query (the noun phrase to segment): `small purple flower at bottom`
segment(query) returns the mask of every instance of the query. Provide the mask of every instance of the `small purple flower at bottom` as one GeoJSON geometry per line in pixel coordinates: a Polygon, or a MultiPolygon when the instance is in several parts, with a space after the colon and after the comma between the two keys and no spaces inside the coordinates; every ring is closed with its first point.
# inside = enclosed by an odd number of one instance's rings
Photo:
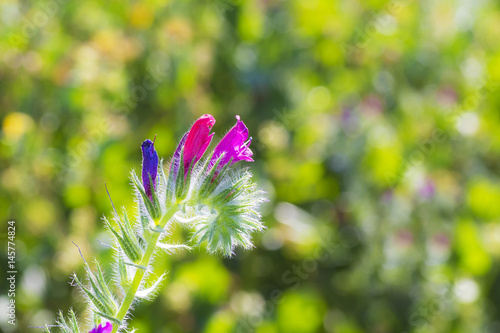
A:
{"type": "Polygon", "coordinates": [[[151,184],[150,179],[153,183],[153,190],[157,189],[156,188],[156,181],[158,166],[158,155],[154,148],[154,142],[149,140],[145,140],[141,145],[143,155],[142,168],[142,179],[144,188],[147,195],[152,201],[152,195],[151,184]]]}
{"type": "Polygon", "coordinates": [[[249,131],[243,122],[238,115],[236,117],[237,121],[236,125],[232,128],[229,131],[220,141],[215,148],[211,162],[212,166],[222,154],[224,154],[218,166],[219,170],[231,160],[231,165],[239,161],[244,160],[249,162],[253,162],[252,156],[253,154],[249,147],[252,138],[248,139],[249,131]]]}
{"type": "Polygon", "coordinates": [[[109,322],[107,322],[104,326],[101,324],[97,327],[88,332],[90,333],[111,333],[112,331],[112,324],[109,322]]]}

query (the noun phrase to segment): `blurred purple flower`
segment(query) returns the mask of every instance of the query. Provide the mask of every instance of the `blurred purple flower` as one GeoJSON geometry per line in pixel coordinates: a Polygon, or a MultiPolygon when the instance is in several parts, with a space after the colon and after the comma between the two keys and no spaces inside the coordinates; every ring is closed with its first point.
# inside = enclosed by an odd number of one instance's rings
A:
{"type": "Polygon", "coordinates": [[[214,134],[210,134],[210,131],[215,123],[213,115],[205,114],[195,121],[187,135],[184,144],[183,156],[184,168],[184,174],[186,175],[192,164],[194,164],[200,160],[210,143],[214,134]]]}
{"type": "Polygon", "coordinates": [[[145,140],[141,145],[143,155],[142,172],[142,179],[144,188],[147,195],[152,201],[152,195],[150,179],[153,183],[153,189],[156,189],[156,179],[158,167],[158,155],[154,148],[154,143],[150,140],[145,140]]]}
{"type": "Polygon", "coordinates": [[[391,189],[387,189],[389,190],[384,191],[381,197],[382,203],[386,204],[391,203],[394,197],[394,191],[391,189]]]}
{"type": "Polygon", "coordinates": [[[340,119],[340,123],[344,132],[348,135],[354,135],[358,134],[360,123],[359,115],[355,112],[353,108],[349,107],[344,107],[342,111],[340,119]]]}
{"type": "Polygon", "coordinates": [[[403,230],[399,230],[396,234],[396,238],[399,245],[402,246],[408,246],[413,244],[414,240],[414,236],[412,232],[408,230],[404,229],[403,230]]]}
{"type": "Polygon", "coordinates": [[[352,108],[348,107],[344,107],[342,111],[341,118],[342,125],[343,124],[349,124],[351,121],[353,117],[353,112],[352,108]]]}
{"type": "Polygon", "coordinates": [[[450,86],[443,86],[438,90],[437,95],[437,100],[440,105],[444,107],[450,107],[457,103],[458,97],[458,93],[457,95],[456,89],[450,86]]]}
{"type": "Polygon", "coordinates": [[[237,121],[236,125],[232,128],[229,131],[220,141],[215,148],[211,161],[211,165],[215,164],[218,158],[223,154],[224,154],[218,166],[219,169],[228,163],[232,158],[231,165],[239,161],[244,160],[249,162],[253,162],[252,156],[253,154],[249,147],[251,141],[248,137],[249,132],[243,121],[240,120],[240,116],[236,116],[237,121]]]}
{"type": "Polygon", "coordinates": [[[427,179],[424,184],[419,190],[419,193],[422,199],[427,200],[431,199],[434,197],[436,190],[436,189],[434,181],[427,179]]]}
{"type": "Polygon", "coordinates": [[[109,322],[108,322],[103,326],[102,324],[95,328],[90,331],[89,333],[111,333],[112,329],[112,324],[109,322]]]}
{"type": "Polygon", "coordinates": [[[449,236],[444,233],[438,233],[433,236],[433,241],[438,245],[442,247],[448,248],[450,244],[450,240],[449,236]]]}
{"type": "Polygon", "coordinates": [[[375,115],[380,114],[382,113],[384,109],[384,105],[382,100],[379,96],[374,94],[370,94],[363,99],[360,106],[361,111],[367,114],[371,114],[375,115]]]}

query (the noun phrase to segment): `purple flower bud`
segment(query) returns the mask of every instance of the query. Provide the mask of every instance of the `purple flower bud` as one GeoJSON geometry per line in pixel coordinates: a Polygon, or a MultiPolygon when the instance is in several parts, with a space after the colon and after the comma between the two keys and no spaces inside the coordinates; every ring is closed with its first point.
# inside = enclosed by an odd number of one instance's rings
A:
{"type": "Polygon", "coordinates": [[[176,149],[172,158],[170,169],[170,173],[172,173],[176,175],[179,169],[180,165],[180,159],[182,150],[186,141],[186,140],[188,133],[186,133],[182,138],[177,148],[176,149]]]}
{"type": "Polygon", "coordinates": [[[156,179],[158,167],[158,155],[154,148],[154,143],[150,140],[145,140],[142,144],[143,161],[142,166],[142,179],[144,188],[147,195],[152,201],[152,194],[150,180],[151,179],[153,183],[153,189],[156,189],[156,179]]]}
{"type": "Polygon", "coordinates": [[[112,331],[112,324],[109,322],[108,322],[103,326],[102,324],[95,328],[90,331],[89,333],[111,333],[112,331]]]}
{"type": "Polygon", "coordinates": [[[236,116],[237,121],[236,125],[232,128],[229,131],[220,141],[215,148],[213,156],[210,163],[213,165],[222,154],[224,154],[218,166],[219,169],[228,163],[232,158],[231,165],[239,161],[244,160],[249,162],[253,162],[252,156],[253,154],[249,147],[251,141],[248,137],[249,132],[243,121],[240,120],[240,116],[236,116]]]}

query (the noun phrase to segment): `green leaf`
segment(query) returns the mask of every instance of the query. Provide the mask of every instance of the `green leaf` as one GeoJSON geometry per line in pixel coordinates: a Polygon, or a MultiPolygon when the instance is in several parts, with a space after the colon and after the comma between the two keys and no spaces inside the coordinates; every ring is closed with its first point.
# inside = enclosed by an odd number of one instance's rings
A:
{"type": "Polygon", "coordinates": [[[74,333],[78,333],[80,332],[77,318],[75,313],[73,309],[71,307],[69,310],[69,318],[70,326],[72,330],[74,333]]]}
{"type": "Polygon", "coordinates": [[[118,262],[119,273],[120,279],[120,284],[124,289],[128,288],[131,282],[128,276],[127,269],[125,265],[125,263],[121,255],[119,255],[118,262]]]}
{"type": "Polygon", "coordinates": [[[68,324],[67,324],[62,311],[59,311],[59,316],[58,321],[59,327],[62,331],[64,333],[72,333],[69,328],[68,324]]]}
{"type": "Polygon", "coordinates": [[[159,242],[158,241],[156,245],[160,248],[170,253],[175,252],[173,251],[183,249],[187,250],[191,250],[191,247],[188,246],[183,244],[166,244],[159,242]]]}
{"type": "Polygon", "coordinates": [[[109,295],[103,290],[108,288],[105,284],[105,281],[100,281],[93,273],[88,264],[85,264],[85,269],[87,273],[94,295],[99,299],[106,309],[104,312],[109,313],[113,313],[116,311],[117,307],[115,303],[110,294],[109,295]]]}
{"type": "Polygon", "coordinates": [[[96,314],[106,319],[111,321],[117,325],[121,326],[121,321],[114,317],[108,314],[98,311],[94,311],[96,314]]]}
{"type": "Polygon", "coordinates": [[[126,232],[124,227],[120,223],[121,230],[124,235],[120,235],[111,225],[108,220],[104,216],[103,220],[106,225],[115,237],[123,251],[132,262],[137,262],[141,259],[142,255],[142,249],[138,243],[137,239],[133,240],[131,238],[126,232]]]}
{"type": "Polygon", "coordinates": [[[164,279],[167,274],[168,273],[163,273],[151,286],[138,291],[137,290],[136,297],[144,299],[151,295],[159,288],[161,283],[164,279]]]}
{"type": "Polygon", "coordinates": [[[97,309],[103,312],[109,311],[108,310],[104,304],[88,289],[84,286],[75,274],[74,277],[75,282],[77,283],[80,288],[86,295],[91,302],[95,307],[97,309]]]}
{"type": "Polygon", "coordinates": [[[155,207],[145,192],[145,191],[135,172],[131,172],[131,178],[135,187],[139,192],[140,196],[139,199],[140,203],[143,203],[147,209],[150,215],[153,219],[158,219],[160,216],[159,206],[157,210],[155,207]]]}
{"type": "MultiPolygon", "coordinates": [[[[97,281],[102,291],[105,295],[108,298],[112,300],[113,300],[113,297],[111,292],[106,282],[100,266],[96,259],[96,261],[95,262],[97,274],[96,275],[97,281]]],[[[114,305],[114,300],[113,302],[114,305]]]]}

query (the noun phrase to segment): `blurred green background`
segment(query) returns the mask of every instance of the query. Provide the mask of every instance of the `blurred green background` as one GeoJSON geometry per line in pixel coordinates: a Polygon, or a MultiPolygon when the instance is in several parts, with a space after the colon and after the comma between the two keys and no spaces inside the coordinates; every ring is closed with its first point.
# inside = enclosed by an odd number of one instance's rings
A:
{"type": "MultiPolygon", "coordinates": [[[[208,255],[201,250],[157,258],[155,271],[168,270],[168,279],[156,300],[137,305],[132,324],[142,332],[288,332],[383,333],[500,332],[500,122],[498,84],[500,80],[500,2],[488,0],[430,0],[354,1],[312,0],[98,1],[4,1],[0,1],[0,208],[2,244],[6,237],[8,219],[17,223],[17,328],[11,328],[2,309],[0,329],[5,332],[33,332],[26,326],[53,323],[57,310],[73,306],[83,318],[82,296],[69,284],[71,272],[82,274],[82,261],[72,241],[79,245],[85,257],[110,262],[111,251],[96,241],[111,242],[99,219],[111,210],[104,187],[106,181],[116,206],[133,207],[129,169],[140,170],[140,142],[155,135],[158,154],[168,159],[181,135],[197,117],[208,112],[216,117],[216,139],[235,123],[234,115],[241,115],[252,135],[255,163],[251,164],[257,184],[268,192],[269,201],[261,208],[267,231],[255,237],[256,248],[251,252],[238,251],[232,260],[208,255]]],[[[1,308],[7,305],[6,269],[1,270],[1,308]]],[[[6,245],[1,247],[2,268],[6,262],[6,245]]]]}

